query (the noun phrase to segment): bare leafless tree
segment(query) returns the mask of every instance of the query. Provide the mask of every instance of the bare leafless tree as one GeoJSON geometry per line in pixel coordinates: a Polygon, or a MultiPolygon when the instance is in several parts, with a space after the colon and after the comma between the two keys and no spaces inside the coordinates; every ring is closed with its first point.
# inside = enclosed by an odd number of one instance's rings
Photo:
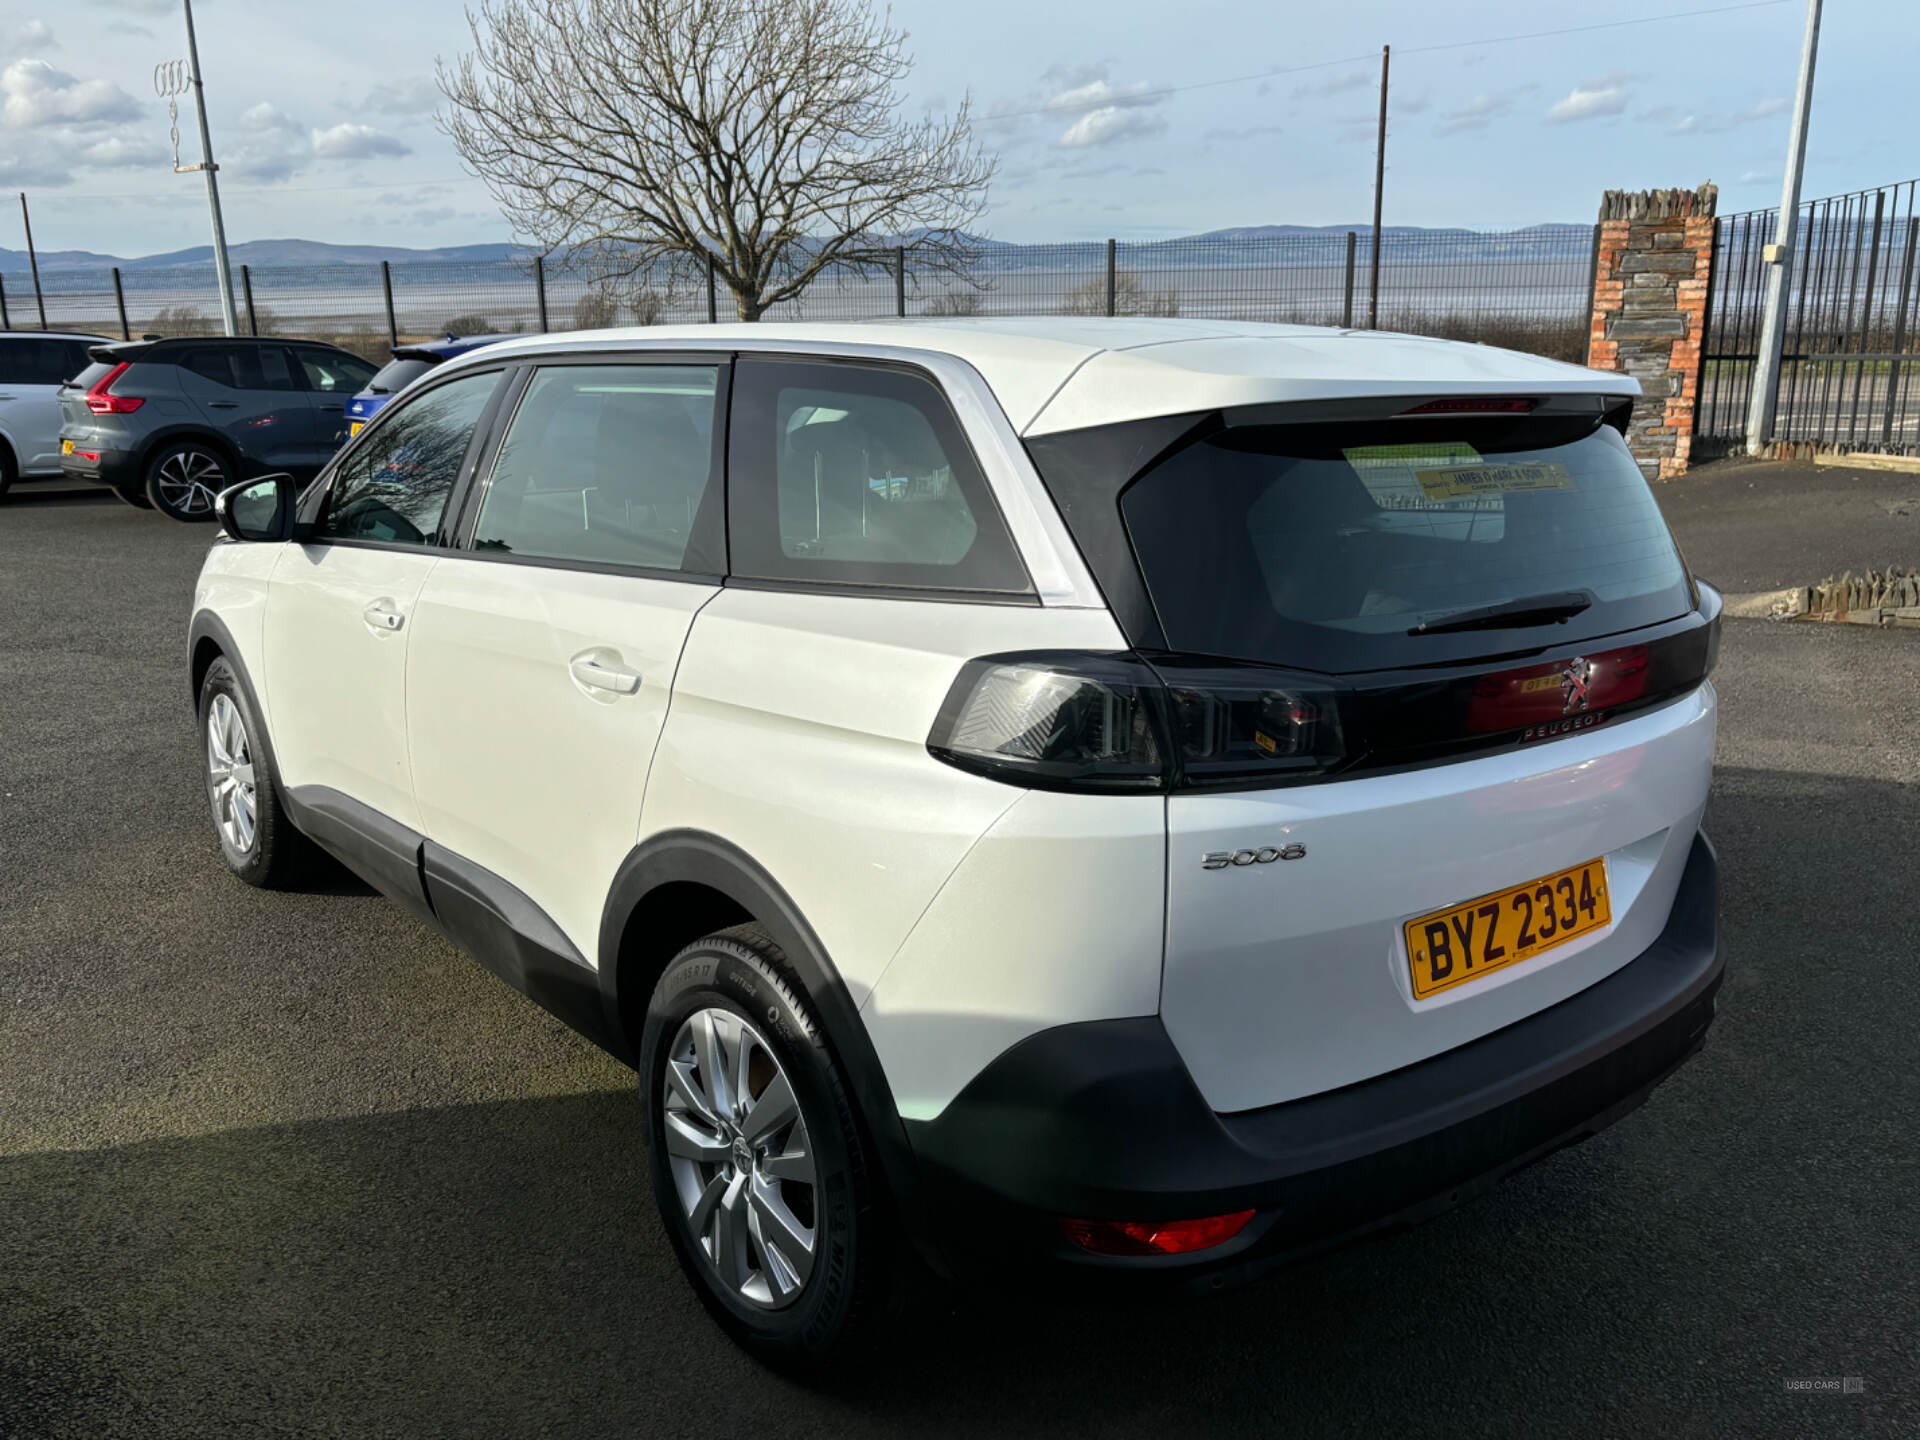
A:
{"type": "Polygon", "coordinates": [[[980,216],[995,162],[973,139],[966,99],[950,119],[904,117],[899,85],[911,68],[904,34],[865,0],[486,0],[468,16],[473,49],[437,73],[449,105],[440,122],[466,163],[488,186],[517,230],[548,250],[589,263],[602,278],[703,280],[709,260],[745,321],[798,294],[828,266],[871,272],[892,264],[891,246],[905,246],[917,271],[954,272],[968,263],[967,228],[980,216]]]}

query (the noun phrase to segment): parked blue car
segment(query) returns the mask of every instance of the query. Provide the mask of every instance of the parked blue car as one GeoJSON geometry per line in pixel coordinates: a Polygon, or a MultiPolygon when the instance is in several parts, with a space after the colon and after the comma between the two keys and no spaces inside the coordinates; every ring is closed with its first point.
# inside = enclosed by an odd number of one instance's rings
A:
{"type": "Polygon", "coordinates": [[[392,350],[392,359],[376,373],[365,389],[356,394],[346,405],[347,438],[352,438],[396,394],[414,379],[448,360],[487,345],[522,337],[512,334],[491,334],[454,338],[396,347],[392,350]]]}

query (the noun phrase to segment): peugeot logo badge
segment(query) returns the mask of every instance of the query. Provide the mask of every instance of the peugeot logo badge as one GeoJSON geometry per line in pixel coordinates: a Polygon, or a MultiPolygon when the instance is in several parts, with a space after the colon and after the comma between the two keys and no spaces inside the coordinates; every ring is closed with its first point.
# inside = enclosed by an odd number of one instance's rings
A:
{"type": "Polygon", "coordinates": [[[1586,711],[1589,705],[1589,687],[1593,678],[1594,666],[1590,660],[1576,656],[1568,662],[1562,673],[1563,714],[1569,715],[1586,711]]]}

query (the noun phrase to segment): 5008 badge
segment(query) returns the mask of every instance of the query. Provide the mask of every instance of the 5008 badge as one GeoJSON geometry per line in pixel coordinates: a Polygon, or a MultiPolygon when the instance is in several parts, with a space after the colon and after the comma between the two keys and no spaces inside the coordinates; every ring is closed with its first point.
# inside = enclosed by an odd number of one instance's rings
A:
{"type": "Polygon", "coordinates": [[[1279,847],[1271,846],[1233,851],[1205,852],[1202,857],[1202,868],[1210,870],[1266,864],[1281,860],[1290,861],[1304,858],[1307,852],[1304,844],[1290,843],[1279,847]]]}

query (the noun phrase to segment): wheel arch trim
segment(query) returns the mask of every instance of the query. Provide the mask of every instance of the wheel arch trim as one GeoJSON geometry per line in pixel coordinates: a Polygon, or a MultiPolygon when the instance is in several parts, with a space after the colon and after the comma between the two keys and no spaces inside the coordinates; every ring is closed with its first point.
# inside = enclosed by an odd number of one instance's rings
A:
{"type": "MultiPolygon", "coordinates": [[[[603,912],[597,953],[600,984],[610,1026],[625,1034],[619,972],[622,943],[628,924],[645,899],[664,885],[691,882],[717,891],[753,916],[781,948],[813,1005],[826,1043],[839,1063],[909,1235],[919,1243],[913,1200],[916,1167],[906,1131],[877,1053],[845,983],[802,911],[774,878],[745,851],[717,835],[689,828],[656,833],[630,852],[615,874],[603,912]]],[[[629,1049],[638,1054],[638,1035],[629,1037],[629,1049]]],[[[644,1007],[646,996],[626,997],[644,1007]]]]}

